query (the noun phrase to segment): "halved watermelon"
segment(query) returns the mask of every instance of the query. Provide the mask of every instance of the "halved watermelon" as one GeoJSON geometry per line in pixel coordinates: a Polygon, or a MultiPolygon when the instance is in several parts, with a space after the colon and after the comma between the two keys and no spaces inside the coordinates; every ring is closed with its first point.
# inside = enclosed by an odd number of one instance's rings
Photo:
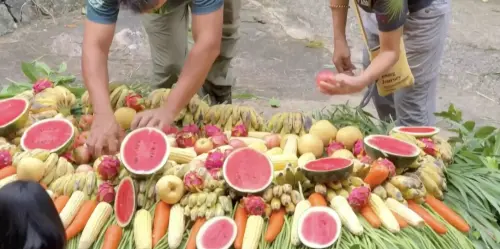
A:
{"type": "Polygon", "coordinates": [[[131,221],[135,213],[136,209],[136,193],[134,184],[133,180],[129,177],[124,177],[120,182],[116,189],[115,199],[114,206],[114,210],[117,223],[120,227],[126,227],[131,221]]]}
{"type": "Polygon", "coordinates": [[[271,183],[273,179],[273,165],[266,155],[254,149],[248,147],[244,147],[235,150],[229,154],[224,163],[223,168],[223,176],[227,184],[234,190],[240,193],[259,193],[266,189],[271,183]]]}
{"type": "Polygon", "coordinates": [[[332,208],[320,206],[307,208],[299,218],[298,229],[299,240],[308,248],[327,248],[334,244],[339,238],[341,230],[341,221],[339,216],[332,208]]]}
{"type": "Polygon", "coordinates": [[[75,136],[75,128],[69,120],[62,118],[52,118],[39,121],[31,125],[23,134],[21,138],[20,144],[23,150],[43,149],[55,153],[64,153],[71,144],[75,136]]]}
{"type": "Polygon", "coordinates": [[[400,127],[394,127],[391,132],[396,132],[411,135],[417,138],[430,137],[434,136],[440,132],[440,130],[438,127],[428,126],[411,126],[407,127],[403,126],[398,126],[400,127]]]}
{"type": "Polygon", "coordinates": [[[18,129],[22,128],[28,120],[29,114],[29,110],[30,104],[26,99],[22,98],[8,98],[10,99],[0,100],[0,136],[4,136],[14,132],[18,129]]]}
{"type": "Polygon", "coordinates": [[[237,228],[236,224],[234,220],[228,217],[224,216],[219,216],[211,219],[202,225],[196,237],[196,247],[199,249],[226,249],[230,248],[236,238],[237,232],[237,228]]]}
{"type": "Polygon", "coordinates": [[[122,163],[128,171],[138,176],[147,176],[155,173],[161,169],[167,163],[170,151],[170,145],[167,137],[160,129],[144,127],[133,131],[126,136],[121,145],[120,152],[120,156],[122,163]]]}
{"type": "Polygon", "coordinates": [[[384,135],[370,135],[364,138],[364,148],[367,155],[374,159],[381,158],[386,158],[393,162],[396,167],[404,168],[412,164],[417,158],[421,152],[420,148],[415,145],[393,137],[384,135]]]}
{"type": "Polygon", "coordinates": [[[353,169],[353,161],[349,159],[343,158],[323,158],[310,161],[303,166],[304,175],[311,181],[317,183],[325,183],[335,181],[339,181],[345,179],[352,173],[353,169]]]}

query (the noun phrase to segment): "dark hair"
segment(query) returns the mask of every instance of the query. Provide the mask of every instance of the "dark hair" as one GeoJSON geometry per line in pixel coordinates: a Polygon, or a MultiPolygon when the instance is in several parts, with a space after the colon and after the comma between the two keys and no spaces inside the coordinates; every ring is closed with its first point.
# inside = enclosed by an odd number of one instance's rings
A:
{"type": "Polygon", "coordinates": [[[135,13],[140,13],[145,11],[154,7],[158,1],[159,0],[119,0],[120,2],[120,6],[122,6],[130,10],[135,13]]]}
{"type": "Polygon", "coordinates": [[[48,194],[41,185],[36,182],[28,181],[16,181],[6,185],[0,189],[0,249],[64,249],[66,245],[66,239],[64,227],[58,213],[52,200],[48,194]]]}

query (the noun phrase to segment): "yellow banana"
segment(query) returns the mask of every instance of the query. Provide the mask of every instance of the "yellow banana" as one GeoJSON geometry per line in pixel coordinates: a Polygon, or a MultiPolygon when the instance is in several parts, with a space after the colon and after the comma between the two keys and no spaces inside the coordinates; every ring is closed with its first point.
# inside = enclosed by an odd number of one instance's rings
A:
{"type": "Polygon", "coordinates": [[[293,133],[298,134],[299,134],[303,127],[302,124],[302,114],[300,113],[295,113],[293,119],[293,133]]]}
{"type": "Polygon", "coordinates": [[[232,124],[233,126],[237,124],[241,119],[240,114],[241,109],[240,109],[241,107],[237,105],[232,105],[232,124]]]}

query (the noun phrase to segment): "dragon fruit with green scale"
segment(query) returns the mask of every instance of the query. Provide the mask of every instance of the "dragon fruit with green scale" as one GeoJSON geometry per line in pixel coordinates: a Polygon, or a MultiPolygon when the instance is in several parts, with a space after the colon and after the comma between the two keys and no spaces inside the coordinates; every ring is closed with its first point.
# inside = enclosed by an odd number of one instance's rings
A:
{"type": "Polygon", "coordinates": [[[248,131],[245,125],[241,123],[233,127],[231,132],[231,136],[236,137],[247,137],[248,135],[248,131]]]}
{"type": "Polygon", "coordinates": [[[218,126],[214,125],[205,125],[203,129],[204,129],[204,133],[206,137],[211,137],[217,134],[222,132],[220,128],[218,126]]]}
{"type": "Polygon", "coordinates": [[[182,128],[182,131],[189,132],[190,132],[194,134],[198,135],[200,131],[199,127],[195,124],[190,124],[192,125],[187,125],[182,128]]]}
{"type": "Polygon", "coordinates": [[[386,167],[389,171],[389,178],[395,176],[396,172],[396,168],[394,164],[389,160],[385,158],[380,158],[374,161],[373,160],[371,167],[374,167],[376,163],[386,167]]]}
{"type": "Polygon", "coordinates": [[[353,154],[355,157],[360,158],[366,155],[364,148],[364,143],[362,139],[360,139],[356,141],[353,148],[353,154]]]}
{"type": "Polygon", "coordinates": [[[332,141],[328,146],[326,150],[327,151],[327,155],[330,156],[336,151],[338,150],[345,149],[345,147],[342,143],[334,141],[332,141]]]}
{"type": "Polygon", "coordinates": [[[370,188],[362,186],[361,187],[357,187],[352,190],[348,197],[348,202],[353,209],[358,211],[360,210],[369,203],[369,198],[371,193],[370,188]]]}
{"type": "Polygon", "coordinates": [[[54,83],[47,79],[39,79],[34,83],[32,88],[35,94],[39,93],[48,88],[50,88],[54,87],[54,83]]]}
{"type": "Polygon", "coordinates": [[[12,165],[12,156],[9,151],[5,150],[0,150],[0,169],[4,168],[4,167],[12,165]]]}
{"type": "Polygon", "coordinates": [[[102,159],[97,168],[97,171],[99,175],[102,180],[113,180],[118,176],[120,169],[120,162],[118,158],[114,156],[103,156],[102,159]]]}
{"type": "Polygon", "coordinates": [[[205,166],[209,171],[215,169],[221,169],[224,163],[225,157],[225,155],[221,150],[217,149],[215,151],[209,152],[207,157],[205,161],[205,166]]]}
{"type": "Polygon", "coordinates": [[[427,154],[431,156],[436,157],[439,155],[439,152],[435,144],[431,138],[423,138],[419,139],[420,143],[419,144],[423,151],[427,154]]]}
{"type": "Polygon", "coordinates": [[[125,104],[126,106],[135,110],[138,112],[139,112],[145,109],[145,102],[142,96],[136,93],[129,93],[125,98],[125,104]]]}
{"type": "Polygon", "coordinates": [[[202,191],[204,185],[204,181],[203,177],[199,175],[196,171],[190,171],[184,175],[184,184],[187,190],[188,190],[191,192],[198,192],[202,191]]]}
{"type": "Polygon", "coordinates": [[[115,190],[113,185],[109,182],[104,182],[99,185],[97,193],[97,201],[102,202],[113,203],[113,202],[115,198],[115,190]]]}
{"type": "Polygon", "coordinates": [[[251,196],[244,197],[243,200],[243,204],[249,216],[250,215],[257,215],[259,216],[264,214],[265,212],[266,204],[263,198],[262,198],[258,196],[250,195],[251,196]]]}

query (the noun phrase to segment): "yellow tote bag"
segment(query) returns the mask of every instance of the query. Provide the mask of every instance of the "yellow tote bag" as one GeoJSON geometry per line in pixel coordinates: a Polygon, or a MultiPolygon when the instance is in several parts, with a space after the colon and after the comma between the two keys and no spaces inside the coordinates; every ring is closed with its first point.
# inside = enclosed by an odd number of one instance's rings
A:
{"type": "MultiPolygon", "coordinates": [[[[411,86],[414,84],[414,77],[411,71],[407,60],[405,48],[403,39],[401,36],[400,49],[400,56],[398,62],[387,72],[380,77],[376,82],[377,89],[380,96],[385,96],[389,95],[393,93],[399,89],[411,86]]],[[[378,55],[379,51],[379,46],[375,48],[370,48],[368,43],[367,36],[363,23],[356,0],[352,0],[355,2],[355,10],[363,38],[370,55],[370,62],[378,55]]]]}

